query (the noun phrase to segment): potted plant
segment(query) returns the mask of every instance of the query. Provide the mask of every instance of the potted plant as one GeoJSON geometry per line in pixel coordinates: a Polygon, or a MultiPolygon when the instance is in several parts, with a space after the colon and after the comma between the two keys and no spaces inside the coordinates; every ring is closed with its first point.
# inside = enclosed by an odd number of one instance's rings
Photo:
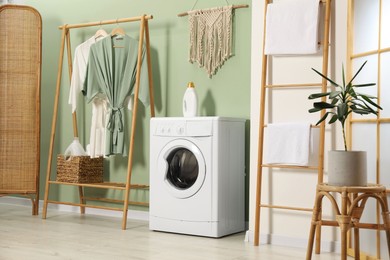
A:
{"type": "Polygon", "coordinates": [[[341,123],[344,145],[344,151],[329,151],[328,181],[330,185],[345,186],[367,186],[366,159],[366,151],[348,151],[347,147],[345,131],[345,124],[349,116],[353,113],[364,115],[372,114],[377,115],[379,109],[383,109],[378,105],[374,101],[376,97],[360,93],[356,89],[373,86],[376,84],[374,83],[359,84],[357,85],[353,84],[353,81],[361,71],[367,62],[366,60],[349,82],[346,84],[345,79],[344,66],[342,69],[342,86],[336,83],[316,70],[312,68],[315,72],[328,81],[335,89],[329,92],[311,94],[308,99],[315,99],[328,96],[329,102],[322,101],[313,103],[313,107],[308,112],[313,113],[325,110],[326,112],[316,124],[318,125],[330,116],[329,125],[338,121],[341,123]]]}

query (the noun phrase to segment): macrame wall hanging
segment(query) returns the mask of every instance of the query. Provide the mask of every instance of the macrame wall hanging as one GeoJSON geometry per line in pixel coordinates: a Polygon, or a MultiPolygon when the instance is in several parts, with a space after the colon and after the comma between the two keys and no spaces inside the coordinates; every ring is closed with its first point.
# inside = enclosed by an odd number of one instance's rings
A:
{"type": "MultiPolygon", "coordinates": [[[[210,79],[224,63],[228,59],[232,56],[232,50],[233,28],[232,24],[233,18],[233,10],[236,8],[248,7],[248,5],[242,5],[236,6],[230,5],[226,0],[227,6],[198,10],[193,10],[177,15],[182,16],[188,15],[189,27],[189,61],[192,63],[198,63],[199,67],[204,67],[210,79]]],[[[194,8],[197,2],[196,1],[192,9],[194,8]]]]}

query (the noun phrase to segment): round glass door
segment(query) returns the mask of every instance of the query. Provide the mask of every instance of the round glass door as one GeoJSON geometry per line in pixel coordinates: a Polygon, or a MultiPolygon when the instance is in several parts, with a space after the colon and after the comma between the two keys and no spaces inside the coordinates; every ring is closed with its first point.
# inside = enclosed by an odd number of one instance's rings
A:
{"type": "Polygon", "coordinates": [[[162,149],[158,159],[158,178],[161,183],[165,183],[165,187],[174,197],[181,198],[187,198],[192,196],[197,193],[202,186],[206,175],[206,166],[204,158],[199,148],[195,144],[188,140],[184,139],[177,139],[170,142],[162,149]]]}
{"type": "Polygon", "coordinates": [[[191,187],[196,181],[198,177],[199,173],[199,167],[198,162],[195,155],[189,150],[185,148],[177,148],[170,153],[166,160],[168,164],[167,179],[172,185],[180,189],[187,189],[191,187]]]}

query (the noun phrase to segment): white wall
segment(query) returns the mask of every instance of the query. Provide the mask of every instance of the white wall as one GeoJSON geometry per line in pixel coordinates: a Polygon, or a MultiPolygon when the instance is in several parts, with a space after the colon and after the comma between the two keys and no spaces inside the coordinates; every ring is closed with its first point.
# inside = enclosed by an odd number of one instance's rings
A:
{"type": "MultiPolygon", "coordinates": [[[[264,5],[264,1],[252,1],[252,52],[251,85],[251,119],[250,200],[248,241],[253,241],[253,236],[255,216],[255,210],[257,165],[257,157],[260,85],[262,64],[261,63],[264,5]]],[[[272,174],[263,170],[262,203],[269,203],[281,205],[311,208],[314,202],[316,180],[316,172],[279,171],[274,169],[272,174]]],[[[260,228],[261,238],[261,243],[268,243],[291,246],[306,247],[311,218],[311,213],[283,210],[269,210],[261,207],[261,224],[260,228]]],[[[293,90],[278,90],[274,92],[272,100],[271,113],[266,112],[266,116],[274,122],[308,121],[315,123],[319,117],[311,115],[306,111],[311,108],[311,103],[306,99],[309,94],[317,91],[316,89],[304,90],[293,90]]],[[[291,82],[289,83],[320,82],[319,78],[311,71],[312,67],[321,70],[321,58],[312,56],[303,58],[278,58],[274,59],[273,83],[291,82]]],[[[330,72],[332,77],[339,81],[341,77],[341,65],[346,63],[346,51],[347,1],[332,1],[332,23],[330,63],[330,72]]],[[[338,240],[338,233],[332,228],[324,227],[322,237],[324,244],[323,250],[330,250],[332,245],[331,241],[338,240]]],[[[333,128],[327,128],[325,151],[340,146],[339,137],[331,134],[338,130],[333,128]]],[[[325,202],[324,216],[331,216],[331,211],[325,202]]]]}

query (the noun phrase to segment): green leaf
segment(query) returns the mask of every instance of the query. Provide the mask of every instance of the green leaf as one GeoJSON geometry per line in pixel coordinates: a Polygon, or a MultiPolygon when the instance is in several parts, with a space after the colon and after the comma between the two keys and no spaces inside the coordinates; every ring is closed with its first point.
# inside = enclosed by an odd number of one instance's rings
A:
{"type": "Polygon", "coordinates": [[[345,77],[344,68],[344,64],[342,64],[342,74],[343,86],[345,89],[345,77]]]}
{"type": "Polygon", "coordinates": [[[331,99],[335,99],[334,98],[341,94],[341,91],[333,91],[329,94],[329,98],[331,99]]]}
{"type": "Polygon", "coordinates": [[[338,117],[337,115],[333,115],[331,119],[328,123],[331,124],[337,121],[338,117]]]}
{"type": "Polygon", "coordinates": [[[322,118],[315,124],[318,125],[327,118],[327,117],[330,113],[331,112],[326,112],[322,118]]]}
{"type": "Polygon", "coordinates": [[[340,103],[337,107],[337,116],[340,121],[344,118],[346,117],[347,109],[347,105],[344,103],[340,103]]]}
{"type": "Polygon", "coordinates": [[[325,93],[318,93],[312,94],[307,98],[310,99],[315,99],[321,97],[327,96],[332,92],[327,92],[325,93]]]}
{"type": "Polygon", "coordinates": [[[336,105],[339,100],[338,98],[334,98],[331,103],[332,105],[336,105]]]}
{"type": "Polygon", "coordinates": [[[367,60],[366,60],[355,74],[352,78],[348,84],[348,85],[352,83],[353,81],[363,68],[367,62],[367,60]]]}
{"type": "Polygon", "coordinates": [[[377,99],[377,97],[370,95],[361,93],[355,92],[358,96],[366,96],[368,98],[373,99],[377,99]]]}
{"type": "Polygon", "coordinates": [[[336,106],[331,104],[330,104],[326,102],[316,102],[313,104],[314,108],[324,109],[333,108],[336,106]]]}
{"type": "Polygon", "coordinates": [[[371,99],[364,95],[360,95],[363,99],[373,106],[381,110],[382,110],[382,108],[371,100],[371,99]]]}
{"type": "Polygon", "coordinates": [[[377,84],[375,83],[368,83],[364,84],[361,84],[353,85],[353,87],[357,87],[358,88],[363,87],[374,86],[377,84]]]}
{"type": "Polygon", "coordinates": [[[363,101],[362,101],[364,105],[363,107],[372,114],[375,114],[376,116],[377,112],[371,108],[368,104],[363,101]]]}
{"type": "Polygon", "coordinates": [[[364,110],[373,114],[377,114],[377,112],[370,107],[363,101],[359,101],[359,102],[360,103],[356,102],[353,103],[357,105],[350,105],[351,109],[355,110],[358,109],[358,110],[360,109],[364,110]]]}
{"type": "Polygon", "coordinates": [[[310,113],[312,113],[321,111],[323,109],[316,108],[312,108],[307,111],[310,113]]]}
{"type": "Polygon", "coordinates": [[[326,79],[328,81],[333,85],[337,87],[341,87],[339,85],[324,75],[315,69],[313,68],[311,69],[314,71],[322,77],[326,79]]]}
{"type": "Polygon", "coordinates": [[[348,93],[350,92],[353,86],[352,84],[348,84],[345,89],[345,92],[348,93]]]}
{"type": "Polygon", "coordinates": [[[370,112],[364,109],[353,109],[352,111],[355,113],[362,115],[366,115],[371,114],[370,112]]]}
{"type": "Polygon", "coordinates": [[[353,98],[357,99],[358,98],[356,93],[352,87],[349,91],[349,93],[353,98]]]}

